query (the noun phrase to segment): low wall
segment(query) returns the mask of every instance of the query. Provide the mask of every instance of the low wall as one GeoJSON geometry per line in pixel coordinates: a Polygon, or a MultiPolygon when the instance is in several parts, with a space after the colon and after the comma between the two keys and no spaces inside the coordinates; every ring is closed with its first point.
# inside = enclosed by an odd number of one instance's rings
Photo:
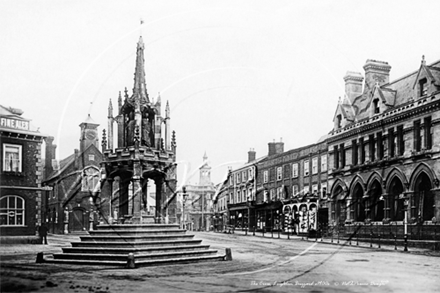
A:
{"type": "Polygon", "coordinates": [[[38,236],[34,235],[30,235],[28,236],[0,236],[0,244],[40,244],[40,239],[38,236]]]}

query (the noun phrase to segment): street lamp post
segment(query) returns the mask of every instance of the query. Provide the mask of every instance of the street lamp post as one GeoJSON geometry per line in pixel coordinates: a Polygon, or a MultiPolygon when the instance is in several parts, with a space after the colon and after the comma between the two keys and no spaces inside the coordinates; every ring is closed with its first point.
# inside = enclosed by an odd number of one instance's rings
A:
{"type": "Polygon", "coordinates": [[[404,250],[405,252],[408,251],[407,245],[409,244],[407,243],[408,237],[407,231],[408,221],[408,215],[409,201],[409,197],[403,193],[399,195],[399,199],[404,201],[403,202],[404,216],[403,222],[404,228],[404,250]]]}
{"type": "Polygon", "coordinates": [[[185,199],[187,195],[186,192],[186,188],[184,185],[182,188],[182,229],[186,229],[185,220],[185,199]]]}
{"type": "Polygon", "coordinates": [[[200,230],[207,230],[205,229],[204,228],[204,224],[205,226],[204,221],[204,194],[201,194],[201,225],[200,230]]]}
{"type": "Polygon", "coordinates": [[[408,251],[408,236],[407,232],[408,220],[408,215],[409,199],[405,197],[404,200],[404,250],[405,252],[408,251]]]}
{"type": "Polygon", "coordinates": [[[248,219],[247,228],[249,231],[250,232],[251,223],[250,216],[250,209],[251,201],[250,197],[247,197],[247,201],[248,215],[248,219]]]}

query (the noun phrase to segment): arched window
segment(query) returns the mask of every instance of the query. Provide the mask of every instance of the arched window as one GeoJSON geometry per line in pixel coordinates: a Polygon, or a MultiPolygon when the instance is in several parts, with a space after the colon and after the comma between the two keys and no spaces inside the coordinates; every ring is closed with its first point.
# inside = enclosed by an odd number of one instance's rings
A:
{"type": "Polygon", "coordinates": [[[0,226],[24,226],[25,222],[25,200],[21,197],[13,195],[9,195],[7,196],[3,196],[0,200],[0,226]]]}
{"type": "Polygon", "coordinates": [[[412,216],[421,220],[427,221],[431,220],[434,216],[434,205],[435,207],[434,195],[431,191],[432,186],[431,181],[427,174],[423,172],[417,178],[415,187],[414,191],[414,195],[412,199],[412,216]]]}
{"type": "Polygon", "coordinates": [[[99,185],[100,177],[100,171],[96,168],[92,167],[88,167],[83,170],[82,177],[82,187],[81,191],[97,192],[100,191],[100,183],[99,185]]]}
{"type": "Polygon", "coordinates": [[[354,209],[354,220],[359,222],[363,222],[365,219],[365,203],[363,199],[364,194],[362,186],[359,183],[355,186],[353,194],[354,203],[353,201],[354,209]]]}
{"type": "Polygon", "coordinates": [[[370,216],[372,221],[382,221],[384,218],[384,199],[382,195],[382,189],[380,184],[376,179],[371,186],[370,189],[370,201],[369,199],[370,207],[370,216]]]}
{"type": "Polygon", "coordinates": [[[338,186],[333,193],[333,199],[334,201],[332,207],[332,218],[336,223],[344,225],[346,218],[347,220],[347,210],[348,212],[347,206],[346,195],[342,187],[338,186]]]}
{"type": "Polygon", "coordinates": [[[404,214],[403,199],[401,198],[403,195],[403,186],[401,180],[397,177],[396,177],[391,181],[390,188],[388,197],[389,213],[389,218],[393,221],[402,221],[404,218],[404,214]]]}
{"type": "Polygon", "coordinates": [[[336,117],[336,123],[335,125],[336,129],[340,129],[342,126],[342,115],[340,114],[339,113],[336,117]]]}
{"type": "Polygon", "coordinates": [[[377,99],[373,100],[373,112],[374,114],[378,114],[380,113],[379,100],[380,99],[377,99]]]}

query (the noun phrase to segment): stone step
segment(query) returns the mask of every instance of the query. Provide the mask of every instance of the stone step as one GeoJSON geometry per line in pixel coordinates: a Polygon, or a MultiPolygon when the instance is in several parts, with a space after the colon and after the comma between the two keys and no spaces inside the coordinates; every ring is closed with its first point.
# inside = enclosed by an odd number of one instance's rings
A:
{"type": "Polygon", "coordinates": [[[225,260],[225,256],[214,255],[212,256],[204,256],[192,257],[180,258],[168,259],[148,260],[144,260],[136,261],[136,267],[156,266],[161,265],[165,265],[184,264],[202,262],[224,261],[225,260]]]}
{"type": "Polygon", "coordinates": [[[194,235],[179,234],[161,235],[135,236],[137,235],[129,236],[130,235],[125,236],[121,236],[117,235],[103,236],[94,235],[84,236],[80,236],[81,241],[88,242],[108,242],[121,241],[121,238],[128,242],[136,242],[155,241],[162,240],[162,241],[173,240],[193,239],[194,235]]]}
{"type": "Polygon", "coordinates": [[[71,242],[72,247],[91,247],[114,248],[125,248],[129,247],[134,248],[150,247],[171,246],[195,245],[200,244],[203,240],[191,239],[173,240],[167,241],[148,241],[128,242],[123,240],[125,239],[121,239],[118,241],[107,241],[105,242],[101,241],[75,242],[71,242]]]}
{"type": "Polygon", "coordinates": [[[125,248],[91,247],[74,247],[62,248],[64,253],[83,253],[87,254],[90,253],[94,253],[101,254],[99,253],[117,254],[121,254],[126,256],[130,253],[136,254],[148,254],[168,252],[173,252],[182,251],[180,252],[189,251],[196,251],[205,250],[209,249],[209,245],[188,245],[184,246],[175,246],[153,247],[145,247],[137,248],[129,247],[125,248]]]}
{"type": "MultiPolygon", "coordinates": [[[[171,259],[176,259],[181,258],[199,256],[205,256],[216,255],[217,251],[208,249],[207,250],[195,251],[174,252],[170,252],[149,254],[135,254],[135,261],[146,260],[171,259]]],[[[127,260],[128,255],[118,254],[114,254],[106,253],[104,254],[86,253],[79,254],[75,253],[64,253],[60,254],[53,254],[54,259],[65,259],[88,260],[96,260],[113,261],[111,260],[122,261],[127,260]]]]}
{"type": "MultiPolygon", "coordinates": [[[[223,261],[225,256],[203,256],[180,258],[164,259],[152,260],[148,260],[136,261],[136,267],[155,266],[166,265],[183,264],[203,262],[223,261]]],[[[108,261],[88,260],[66,259],[61,259],[45,258],[44,263],[62,264],[81,265],[116,266],[121,267],[125,267],[128,261],[114,261],[116,260],[108,261]]]]}
{"type": "Polygon", "coordinates": [[[185,230],[179,228],[179,225],[153,224],[117,224],[115,225],[99,225],[96,230],[90,231],[89,235],[84,235],[80,236],[80,242],[71,242],[72,247],[67,248],[63,248],[63,253],[53,255],[47,262],[77,264],[86,265],[102,265],[125,266],[127,263],[129,254],[132,252],[136,263],[143,266],[148,266],[206,261],[213,261],[224,260],[224,256],[218,256],[216,250],[209,249],[209,245],[201,245],[202,240],[194,239],[194,235],[187,235],[185,230]]]}
{"type": "Polygon", "coordinates": [[[97,226],[97,230],[110,230],[108,229],[115,230],[152,230],[156,229],[161,230],[165,229],[180,230],[180,226],[177,224],[110,224],[112,225],[106,224],[101,224],[97,226]]]}
{"type": "Polygon", "coordinates": [[[139,236],[160,235],[167,235],[171,234],[176,235],[185,234],[186,230],[165,229],[141,230],[134,229],[120,230],[114,230],[108,229],[110,230],[99,230],[89,231],[89,235],[94,236],[92,237],[101,236],[117,236],[121,237],[132,236],[139,236]]]}

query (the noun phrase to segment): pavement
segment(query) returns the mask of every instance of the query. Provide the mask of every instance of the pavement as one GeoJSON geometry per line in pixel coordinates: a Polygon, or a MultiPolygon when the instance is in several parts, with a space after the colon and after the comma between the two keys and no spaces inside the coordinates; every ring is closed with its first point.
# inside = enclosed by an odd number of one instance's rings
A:
{"type": "MultiPolygon", "coordinates": [[[[407,247],[407,251],[404,250],[403,244],[399,242],[395,245],[386,244],[374,242],[359,240],[353,237],[351,240],[334,238],[321,237],[313,238],[309,238],[306,236],[289,235],[281,233],[275,232],[267,232],[263,234],[262,232],[254,232],[256,233],[240,230],[234,230],[234,234],[240,235],[246,237],[257,237],[272,238],[275,240],[280,239],[284,239],[299,240],[309,242],[319,242],[320,244],[324,244],[346,246],[355,246],[361,248],[401,252],[413,254],[423,255],[430,256],[436,256],[440,257],[440,251],[426,248],[412,247],[407,247]]],[[[222,232],[213,232],[216,233],[224,233],[222,232]]]]}
{"type": "Polygon", "coordinates": [[[71,242],[80,240],[78,235],[48,235],[48,245],[35,244],[5,245],[0,246],[1,269],[0,274],[1,292],[82,292],[89,293],[142,292],[303,292],[437,292],[440,285],[440,262],[426,249],[410,248],[407,254],[400,245],[395,251],[393,245],[371,245],[367,242],[352,243],[328,239],[291,236],[275,233],[255,234],[237,230],[233,234],[187,231],[221,254],[227,249],[231,249],[233,260],[217,262],[133,269],[36,263],[36,256],[39,251],[48,254],[61,252],[61,247],[69,247],[71,242]]]}
{"type": "Polygon", "coordinates": [[[61,234],[48,234],[48,245],[40,244],[2,244],[0,247],[0,261],[3,255],[4,256],[30,254],[34,253],[35,255],[40,252],[45,253],[43,254],[61,252],[62,247],[70,246],[70,243],[73,242],[80,241],[79,235],[61,234]]]}
{"type": "MultiPolygon", "coordinates": [[[[265,233],[257,232],[253,233],[240,230],[235,230],[233,234],[245,237],[258,237],[271,238],[275,241],[278,239],[284,239],[299,240],[309,242],[318,242],[322,244],[352,246],[369,249],[378,249],[386,251],[392,251],[431,256],[440,256],[440,252],[425,248],[409,247],[407,252],[404,251],[404,247],[399,242],[396,247],[395,245],[372,243],[368,241],[359,241],[354,238],[351,241],[342,239],[333,238],[311,238],[294,235],[290,235],[274,232],[265,233]]],[[[80,241],[80,235],[68,234],[48,234],[48,245],[36,244],[2,244],[0,248],[0,261],[2,255],[25,254],[35,254],[42,252],[45,254],[60,253],[62,247],[70,247],[70,243],[80,241]]],[[[187,231],[188,234],[220,233],[223,234],[223,232],[205,232],[187,231]]]]}

